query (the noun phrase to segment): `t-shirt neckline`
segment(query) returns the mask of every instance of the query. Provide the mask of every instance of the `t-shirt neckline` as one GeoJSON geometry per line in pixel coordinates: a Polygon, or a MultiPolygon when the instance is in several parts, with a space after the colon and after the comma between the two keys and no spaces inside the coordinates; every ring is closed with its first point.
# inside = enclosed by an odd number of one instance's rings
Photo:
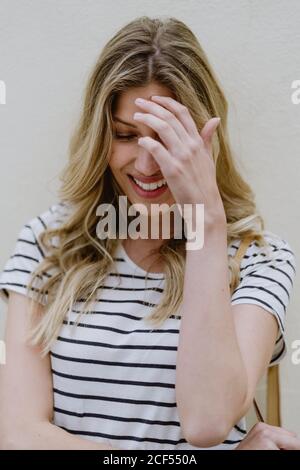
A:
{"type": "Polygon", "coordinates": [[[161,272],[148,272],[136,264],[128,255],[122,243],[122,241],[119,241],[119,243],[117,253],[119,253],[131,267],[134,271],[139,273],[143,275],[144,276],[148,275],[148,277],[152,277],[158,279],[164,279],[165,275],[165,273],[161,272]]]}

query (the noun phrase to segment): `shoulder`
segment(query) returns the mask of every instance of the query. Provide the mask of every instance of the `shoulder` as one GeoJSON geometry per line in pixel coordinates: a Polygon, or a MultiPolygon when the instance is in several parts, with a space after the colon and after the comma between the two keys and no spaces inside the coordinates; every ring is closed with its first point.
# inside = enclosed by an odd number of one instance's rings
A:
{"type": "MultiPolygon", "coordinates": [[[[286,348],[284,336],[287,309],[289,304],[295,276],[296,272],[296,262],[293,250],[287,240],[272,232],[264,230],[263,234],[268,246],[260,246],[255,240],[249,245],[240,263],[240,276],[239,283],[233,292],[231,300],[232,304],[255,304],[261,307],[268,312],[274,315],[278,324],[279,330],[271,361],[272,365],[278,363],[284,356],[286,352],[286,348]]],[[[238,239],[232,242],[229,247],[229,255],[234,257],[242,241],[238,239]]]]}
{"type": "MultiPolygon", "coordinates": [[[[39,254],[38,258],[43,257],[44,253],[39,238],[46,229],[54,229],[59,227],[64,222],[70,211],[70,206],[63,202],[59,202],[52,205],[47,209],[41,213],[33,217],[21,226],[17,239],[16,249],[28,251],[34,251],[39,254]]],[[[54,246],[56,242],[54,237],[52,242],[54,246]]]]}
{"type": "Polygon", "coordinates": [[[58,228],[60,225],[68,215],[70,211],[70,206],[63,202],[59,202],[52,205],[47,209],[41,213],[31,218],[27,223],[22,226],[21,231],[27,229],[34,233],[35,235],[39,235],[47,229],[50,228],[58,228]]]}
{"type": "MultiPolygon", "coordinates": [[[[32,274],[39,265],[45,258],[48,253],[45,248],[41,243],[40,236],[47,228],[58,228],[70,211],[70,207],[64,203],[60,202],[52,205],[46,210],[32,218],[26,223],[22,225],[16,237],[14,247],[8,258],[0,275],[0,296],[7,300],[9,290],[13,290],[20,293],[27,294],[26,288],[29,284],[32,274]]],[[[45,277],[51,277],[51,272],[44,272],[45,277]]],[[[54,246],[57,242],[53,238],[50,243],[54,246]]]]}
{"type": "MultiPolygon", "coordinates": [[[[280,267],[286,267],[287,271],[291,271],[292,282],[296,271],[296,258],[293,249],[288,241],[280,236],[270,231],[265,230],[263,233],[267,246],[260,246],[256,240],[250,243],[241,261],[241,274],[245,274],[256,269],[264,269],[264,267],[272,267],[275,269],[280,269],[280,267]]],[[[229,244],[228,251],[229,255],[233,257],[235,256],[241,243],[241,239],[235,239],[229,244]]]]}
{"type": "MultiPolygon", "coordinates": [[[[276,316],[278,320],[281,331],[284,331],[285,316],[292,292],[296,269],[295,255],[289,243],[281,237],[269,231],[264,231],[264,237],[268,247],[260,246],[255,240],[250,244],[240,264],[240,276],[239,283],[232,294],[232,303],[254,303],[259,305],[276,316]]],[[[240,241],[237,240],[232,243],[230,248],[232,257],[236,254],[240,241]]]]}

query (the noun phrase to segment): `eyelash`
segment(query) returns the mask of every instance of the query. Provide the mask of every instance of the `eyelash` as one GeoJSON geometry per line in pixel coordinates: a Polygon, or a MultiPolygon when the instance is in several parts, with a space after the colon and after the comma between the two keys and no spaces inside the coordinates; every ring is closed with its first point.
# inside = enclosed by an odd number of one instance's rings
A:
{"type": "Polygon", "coordinates": [[[135,137],[135,135],[124,135],[115,133],[114,135],[117,139],[122,140],[129,141],[131,140],[130,137],[135,137]]]}

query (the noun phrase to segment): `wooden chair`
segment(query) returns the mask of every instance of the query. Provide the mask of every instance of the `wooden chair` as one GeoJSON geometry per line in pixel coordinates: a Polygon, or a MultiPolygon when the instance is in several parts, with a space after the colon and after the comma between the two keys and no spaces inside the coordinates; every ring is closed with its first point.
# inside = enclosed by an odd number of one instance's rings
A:
{"type": "Polygon", "coordinates": [[[280,397],[280,389],[279,368],[278,364],[268,368],[267,377],[267,413],[266,422],[271,425],[277,426],[281,426],[281,420],[280,397]]]}

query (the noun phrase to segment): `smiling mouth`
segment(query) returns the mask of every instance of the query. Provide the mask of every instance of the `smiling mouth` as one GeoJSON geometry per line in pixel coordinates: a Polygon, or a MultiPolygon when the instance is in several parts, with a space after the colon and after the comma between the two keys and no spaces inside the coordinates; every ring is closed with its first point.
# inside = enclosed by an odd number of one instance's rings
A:
{"type": "Polygon", "coordinates": [[[131,180],[142,189],[146,191],[153,191],[167,185],[167,183],[165,179],[163,178],[157,181],[149,183],[145,183],[136,178],[129,174],[130,175],[128,175],[131,180]]]}
{"type": "Polygon", "coordinates": [[[166,180],[162,178],[162,179],[156,182],[148,183],[148,184],[140,181],[132,176],[133,175],[128,174],[129,180],[130,178],[131,183],[137,194],[144,197],[151,196],[153,197],[158,196],[165,192],[168,188],[168,186],[166,180]]]}

